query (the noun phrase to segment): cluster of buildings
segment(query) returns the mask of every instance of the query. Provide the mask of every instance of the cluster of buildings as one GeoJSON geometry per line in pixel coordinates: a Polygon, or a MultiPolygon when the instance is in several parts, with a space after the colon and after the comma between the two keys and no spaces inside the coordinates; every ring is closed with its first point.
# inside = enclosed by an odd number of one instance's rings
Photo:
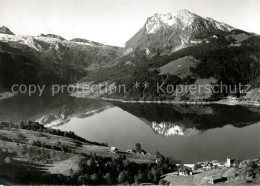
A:
{"type": "Polygon", "coordinates": [[[137,150],[133,150],[129,149],[125,151],[120,150],[116,147],[111,147],[109,151],[113,153],[129,154],[136,154],[147,155],[145,154],[150,155],[152,154],[146,152],[146,151],[142,149],[138,152],[135,151],[137,150]]]}
{"type": "Polygon", "coordinates": [[[239,160],[235,159],[227,158],[227,160],[221,162],[217,160],[210,161],[198,162],[195,164],[182,164],[184,165],[176,164],[181,167],[179,168],[177,173],[176,174],[176,175],[181,176],[187,176],[192,175],[195,173],[193,172],[203,171],[207,171],[216,169],[226,167],[237,167],[242,166],[243,162],[242,162],[239,160]]]}
{"type": "MultiPolygon", "coordinates": [[[[178,171],[166,174],[160,177],[163,177],[161,178],[168,176],[189,176],[202,173],[202,172],[207,171],[211,171],[213,170],[225,168],[224,171],[227,170],[232,167],[239,168],[239,169],[247,166],[249,162],[255,162],[259,168],[260,166],[260,160],[258,159],[241,161],[237,159],[232,159],[228,157],[226,160],[221,162],[217,160],[210,161],[198,162],[195,164],[176,164],[179,168],[178,167],[178,171]]],[[[216,173],[214,170],[212,174],[208,174],[208,179],[207,183],[210,184],[217,184],[222,183],[228,181],[227,177],[221,173],[222,174],[214,174],[216,173]]]]}
{"type": "Polygon", "coordinates": [[[197,162],[194,166],[194,169],[205,170],[209,170],[225,167],[236,167],[240,166],[242,162],[241,161],[236,159],[232,159],[228,157],[227,156],[227,160],[221,162],[217,160],[201,162],[197,162]]]}

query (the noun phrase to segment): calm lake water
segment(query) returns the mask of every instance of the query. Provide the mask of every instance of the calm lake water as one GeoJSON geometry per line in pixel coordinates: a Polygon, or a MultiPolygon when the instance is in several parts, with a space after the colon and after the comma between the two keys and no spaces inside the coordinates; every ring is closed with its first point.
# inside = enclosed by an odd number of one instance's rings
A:
{"type": "Polygon", "coordinates": [[[90,99],[79,99],[70,97],[66,95],[61,95],[53,97],[47,94],[41,97],[35,96],[29,97],[25,95],[19,95],[7,100],[0,101],[0,120],[10,120],[17,122],[24,120],[30,120],[37,121],[49,127],[58,128],[62,130],[72,131],[81,136],[89,140],[101,142],[106,142],[111,146],[115,146],[122,149],[134,149],[135,143],[139,142],[146,151],[153,153],[157,151],[176,160],[181,160],[186,163],[193,163],[197,161],[211,160],[215,159],[224,160],[227,156],[240,159],[255,158],[259,157],[260,153],[260,108],[255,107],[216,105],[207,105],[203,106],[189,105],[146,104],[114,103],[90,99]]]}

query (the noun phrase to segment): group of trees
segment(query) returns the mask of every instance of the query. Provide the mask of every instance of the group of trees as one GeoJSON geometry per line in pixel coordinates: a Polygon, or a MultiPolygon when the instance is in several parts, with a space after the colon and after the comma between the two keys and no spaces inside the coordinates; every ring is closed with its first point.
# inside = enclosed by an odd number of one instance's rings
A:
{"type": "Polygon", "coordinates": [[[246,168],[246,172],[247,182],[250,183],[251,183],[253,179],[255,179],[257,174],[260,174],[260,167],[258,167],[257,162],[253,161],[251,161],[247,163],[246,168]]]}
{"type": "Polygon", "coordinates": [[[175,165],[171,164],[168,159],[164,159],[158,164],[153,163],[149,164],[138,164],[134,162],[130,162],[126,157],[121,155],[117,158],[105,157],[97,156],[93,153],[90,157],[85,159],[80,162],[80,171],[75,175],[78,175],[78,180],[77,180],[79,184],[115,184],[150,183],[158,184],[161,175],[174,171],[175,165]]]}

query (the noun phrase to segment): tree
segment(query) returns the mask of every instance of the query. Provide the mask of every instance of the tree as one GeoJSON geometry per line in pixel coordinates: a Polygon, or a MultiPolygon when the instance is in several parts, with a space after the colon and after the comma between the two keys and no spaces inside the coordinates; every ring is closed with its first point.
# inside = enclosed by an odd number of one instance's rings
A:
{"type": "Polygon", "coordinates": [[[81,184],[89,184],[90,180],[90,176],[86,174],[78,177],[78,182],[81,184]]]}
{"type": "Polygon", "coordinates": [[[136,151],[136,152],[140,152],[142,150],[141,145],[142,144],[138,143],[135,145],[136,151]]]}
{"type": "Polygon", "coordinates": [[[249,163],[248,162],[246,167],[247,171],[247,179],[250,180],[255,178],[256,176],[256,169],[258,168],[256,163],[251,161],[249,163]]]}
{"type": "Polygon", "coordinates": [[[125,171],[123,171],[119,174],[118,179],[119,184],[120,183],[123,183],[127,181],[127,176],[125,171]]]}
{"type": "Polygon", "coordinates": [[[194,170],[196,170],[200,168],[200,165],[198,164],[194,164],[194,170]]]}
{"type": "Polygon", "coordinates": [[[93,174],[92,176],[91,174],[91,178],[92,182],[96,183],[99,179],[97,174],[93,174]]]}
{"type": "Polygon", "coordinates": [[[161,152],[156,151],[156,158],[160,160],[160,162],[164,162],[165,161],[165,157],[161,154],[159,153],[161,152]]]}
{"type": "Polygon", "coordinates": [[[155,155],[156,153],[156,158],[160,158],[161,156],[160,152],[156,151],[155,155]]]}
{"type": "Polygon", "coordinates": [[[106,179],[106,184],[112,184],[112,178],[110,173],[106,173],[106,175],[104,177],[105,181],[106,179]]]}
{"type": "Polygon", "coordinates": [[[146,181],[146,177],[144,173],[142,172],[144,171],[139,170],[137,175],[136,175],[134,179],[135,179],[135,183],[141,183],[146,181]]]}
{"type": "Polygon", "coordinates": [[[157,184],[158,183],[160,179],[159,180],[159,176],[155,175],[154,178],[153,182],[157,184]]]}
{"type": "Polygon", "coordinates": [[[124,168],[125,166],[126,168],[130,165],[130,161],[127,159],[126,158],[125,161],[123,161],[124,168]]]}
{"type": "Polygon", "coordinates": [[[147,175],[147,179],[150,181],[153,181],[154,180],[154,176],[151,171],[152,170],[149,170],[147,175]]]}
{"type": "Polygon", "coordinates": [[[95,167],[96,164],[93,158],[90,158],[87,162],[87,164],[90,168],[95,167]]]}

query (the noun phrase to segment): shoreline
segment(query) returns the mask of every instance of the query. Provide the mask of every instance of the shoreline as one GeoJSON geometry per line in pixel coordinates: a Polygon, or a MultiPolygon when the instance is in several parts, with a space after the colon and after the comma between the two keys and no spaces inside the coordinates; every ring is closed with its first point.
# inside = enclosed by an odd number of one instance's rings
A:
{"type": "Polygon", "coordinates": [[[228,100],[212,101],[197,101],[199,102],[191,101],[173,101],[169,100],[159,101],[143,101],[139,100],[139,101],[132,100],[128,100],[118,99],[110,98],[100,97],[100,99],[107,101],[114,101],[124,103],[141,103],[150,104],[148,103],[157,104],[178,104],[195,105],[206,105],[215,104],[232,105],[242,105],[255,106],[260,107],[260,102],[250,101],[245,101],[231,100],[233,99],[228,100]]]}
{"type": "MultiPolygon", "coordinates": [[[[76,98],[80,98],[99,99],[107,101],[112,101],[124,103],[133,103],[152,104],[174,104],[193,105],[204,105],[217,104],[228,105],[233,106],[231,105],[236,105],[253,106],[260,107],[260,102],[256,101],[241,101],[234,99],[225,99],[217,101],[178,101],[168,100],[156,101],[152,101],[132,100],[127,100],[121,99],[109,98],[103,97],[99,95],[92,95],[80,94],[80,96],[78,92],[74,93],[69,95],[76,98]]],[[[15,93],[9,92],[0,92],[0,101],[3,100],[10,98],[16,95],[15,93]]]]}
{"type": "Polygon", "coordinates": [[[0,101],[6,99],[10,98],[16,95],[15,93],[9,92],[0,92],[0,101]]]}

